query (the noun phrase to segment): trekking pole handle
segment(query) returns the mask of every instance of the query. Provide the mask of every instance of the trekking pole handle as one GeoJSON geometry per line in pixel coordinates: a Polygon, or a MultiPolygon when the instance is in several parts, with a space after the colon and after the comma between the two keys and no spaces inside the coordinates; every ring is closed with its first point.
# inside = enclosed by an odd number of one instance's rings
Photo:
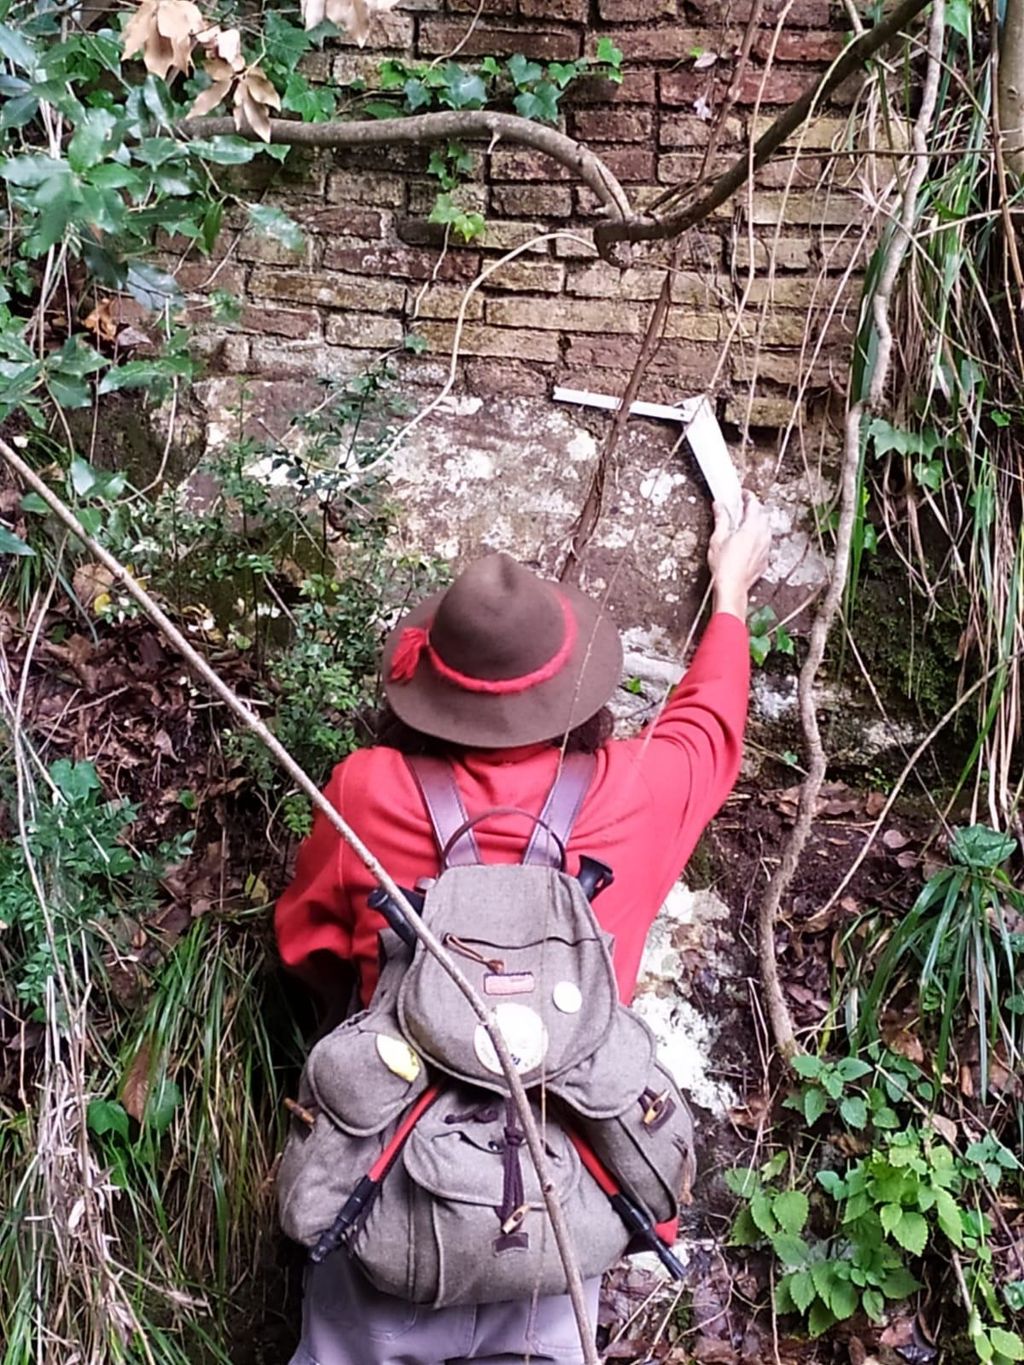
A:
{"type": "Polygon", "coordinates": [[[378,1183],[365,1175],[360,1180],[331,1225],[320,1237],[310,1253],[310,1260],[315,1264],[320,1264],[341,1245],[347,1232],[355,1223],[379,1189],[378,1183]]]}
{"type": "Polygon", "coordinates": [[[650,1216],[623,1191],[609,1196],[612,1205],[627,1228],[657,1255],[659,1259],[674,1278],[681,1281],[686,1278],[686,1269],[658,1234],[650,1216]]]}

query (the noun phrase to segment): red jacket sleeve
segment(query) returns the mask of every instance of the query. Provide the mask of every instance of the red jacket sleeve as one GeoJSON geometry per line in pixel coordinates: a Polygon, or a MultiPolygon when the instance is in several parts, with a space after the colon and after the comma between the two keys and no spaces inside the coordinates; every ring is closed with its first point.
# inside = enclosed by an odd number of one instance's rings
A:
{"type": "MultiPolygon", "coordinates": [[[[342,869],[343,842],[322,812],[315,811],[312,831],[300,847],[293,880],[277,902],[275,913],[275,929],[280,955],[284,964],[315,986],[322,984],[323,972],[317,965],[324,957],[347,960],[352,954],[353,911],[345,890],[342,869]]],[[[342,811],[346,765],[343,761],[334,771],[324,793],[337,810],[342,811]]]]}

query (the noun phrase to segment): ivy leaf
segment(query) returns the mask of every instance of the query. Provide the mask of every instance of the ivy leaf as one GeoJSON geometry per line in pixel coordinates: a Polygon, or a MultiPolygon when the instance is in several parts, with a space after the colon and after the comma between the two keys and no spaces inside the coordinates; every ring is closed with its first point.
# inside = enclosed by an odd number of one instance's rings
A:
{"type": "Polygon", "coordinates": [[[133,264],[129,268],[125,282],[125,286],[134,299],[149,311],[162,311],[165,307],[177,305],[181,299],[180,291],[174,278],[152,266],[143,264],[133,264]]]}
{"type": "Polygon", "coordinates": [[[559,90],[551,81],[540,81],[531,92],[525,92],[518,95],[514,102],[516,110],[523,118],[556,124],[558,117],[559,90]]]}
{"type": "Polygon", "coordinates": [[[20,188],[33,189],[49,185],[55,180],[64,181],[71,180],[70,168],[63,162],[44,155],[26,154],[6,160],[0,170],[0,175],[10,184],[20,188]]]}
{"type": "Polygon", "coordinates": [[[38,60],[35,50],[23,36],[5,24],[0,24],[0,54],[18,68],[30,73],[35,70],[38,60]]]}
{"type": "Polygon", "coordinates": [[[117,125],[117,121],[112,113],[103,108],[92,108],[84,111],[78,120],[67,150],[68,161],[75,172],[82,172],[94,166],[102,159],[105,146],[111,138],[117,125]]]}
{"type": "Polygon", "coordinates": [[[544,74],[543,69],[540,65],[527,59],[522,53],[516,53],[507,60],[507,69],[513,81],[517,87],[524,87],[541,80],[544,74]]]}
{"type": "Polygon", "coordinates": [[[208,139],[191,139],[188,145],[191,153],[203,160],[222,165],[236,165],[249,163],[261,150],[254,142],[232,135],[217,135],[208,139]]]}
{"type": "Polygon", "coordinates": [[[902,1219],[894,1229],[892,1234],[894,1238],[902,1247],[913,1255],[922,1255],[928,1239],[928,1223],[921,1214],[912,1211],[904,1210],[902,1219]]]}
{"type": "Polygon", "coordinates": [[[548,78],[556,84],[560,90],[564,90],[567,85],[580,74],[580,64],[573,62],[566,63],[550,62],[547,68],[548,78]]]}
{"type": "Polygon", "coordinates": [[[108,1133],[114,1133],[126,1140],[129,1136],[129,1120],[127,1112],[119,1102],[103,1100],[92,1100],[87,1107],[86,1120],[88,1129],[97,1136],[102,1136],[108,1133]]]}
{"type": "Polygon", "coordinates": [[[0,554],[9,554],[23,557],[32,556],[36,553],[34,549],[16,535],[0,525],[0,554]]]}
{"type": "Polygon", "coordinates": [[[34,95],[21,95],[6,101],[0,109],[0,128],[16,130],[25,126],[36,116],[39,105],[38,98],[34,95]]]}
{"type": "Polygon", "coordinates": [[[175,374],[185,374],[191,371],[191,362],[185,357],[132,361],[110,369],[97,386],[98,393],[102,394],[126,389],[165,385],[175,374]]]}
{"type": "Polygon", "coordinates": [[[264,13],[263,26],[263,40],[266,56],[270,62],[279,64],[289,71],[293,71],[299,60],[311,47],[311,36],[303,29],[291,23],[277,11],[269,9],[264,13]]]}
{"type": "Polygon", "coordinates": [[[299,225],[279,208],[265,205],[249,204],[247,208],[251,224],[260,232],[285,246],[289,251],[296,252],[301,251],[305,243],[305,238],[299,225]]]}
{"type": "Polygon", "coordinates": [[[759,667],[763,665],[771,650],[771,641],[768,635],[750,634],[749,645],[751,658],[755,665],[759,667]]]}
{"type": "Polygon", "coordinates": [[[487,94],[485,83],[478,74],[467,71],[454,62],[449,62],[444,66],[445,85],[440,94],[441,103],[453,109],[478,108],[485,102],[487,94]]]}
{"type": "Polygon", "coordinates": [[[288,77],[283,98],[283,109],[296,113],[306,122],[319,122],[329,120],[335,112],[336,102],[333,91],[327,88],[311,86],[304,76],[297,72],[292,72],[288,77]]]}
{"type": "Polygon", "coordinates": [[[790,1190],[777,1195],[774,1199],[772,1206],[773,1215],[786,1233],[799,1233],[805,1225],[809,1212],[809,1202],[805,1194],[798,1190],[790,1190]]]}
{"type": "Polygon", "coordinates": [[[99,791],[101,786],[100,780],[93,764],[87,761],[73,762],[68,759],[59,759],[50,765],[49,773],[52,780],[65,799],[73,804],[87,803],[94,792],[99,791]]]}
{"type": "Polygon", "coordinates": [[[404,91],[406,107],[409,112],[416,112],[430,105],[433,97],[431,92],[421,79],[411,78],[404,83],[404,91]]]}
{"type": "Polygon", "coordinates": [[[606,36],[602,36],[598,41],[596,49],[596,60],[600,63],[605,64],[617,69],[621,66],[623,55],[622,50],[614,44],[612,40],[606,36]]]}

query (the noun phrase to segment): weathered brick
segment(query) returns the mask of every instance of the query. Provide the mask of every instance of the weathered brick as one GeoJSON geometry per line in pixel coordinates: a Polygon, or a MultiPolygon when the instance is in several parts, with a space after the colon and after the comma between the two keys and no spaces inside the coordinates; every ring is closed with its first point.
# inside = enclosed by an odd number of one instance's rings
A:
{"type": "Polygon", "coordinates": [[[788,351],[771,351],[761,348],[741,348],[733,348],[730,358],[730,368],[733,380],[737,383],[774,383],[794,390],[806,384],[817,389],[827,387],[833,379],[838,380],[845,378],[845,356],[841,365],[834,358],[826,355],[812,358],[810,354],[788,351]]]}
{"type": "MultiPolygon", "coordinates": [[[[831,116],[823,116],[803,125],[786,143],[786,147],[798,147],[802,150],[830,150],[834,148],[843,148],[850,145],[850,125],[848,120],[831,116]]],[[[758,114],[753,120],[751,135],[755,141],[774,123],[774,116],[758,114]]]]}
{"type": "Polygon", "coordinates": [[[324,256],[324,266],[330,270],[377,276],[424,280],[435,278],[444,281],[471,281],[479,272],[480,258],[478,254],[467,252],[451,252],[440,258],[434,251],[413,249],[355,246],[347,243],[327,244],[324,256]]]}
{"type": "MultiPolygon", "coordinates": [[[[759,22],[766,27],[774,27],[776,21],[784,15],[784,24],[790,28],[824,28],[828,26],[830,15],[830,0],[764,0],[759,9],[759,22]]],[[[751,17],[755,0],[690,0],[705,25],[712,27],[724,24],[746,24],[751,17]]]]}
{"type": "MultiPolygon", "coordinates": [[[[471,356],[510,357],[518,359],[553,363],[558,361],[560,354],[557,333],[519,328],[512,329],[468,323],[462,330],[460,341],[460,352],[471,356]]],[[[416,331],[428,340],[432,350],[443,352],[452,348],[455,330],[451,323],[429,322],[417,325],[416,331]]]]}
{"type": "Polygon", "coordinates": [[[314,243],[307,237],[297,250],[292,251],[279,241],[260,232],[253,231],[242,234],[236,245],[236,256],[243,261],[294,266],[301,265],[312,267],[315,261],[314,243]]]}
{"type": "MultiPolygon", "coordinates": [[[[400,50],[411,49],[414,37],[414,22],[410,16],[396,11],[377,11],[371,19],[368,43],[375,50],[400,50]]],[[[358,46],[357,39],[342,29],[333,41],[342,46],[358,46]]]]}
{"type": "Polygon", "coordinates": [[[822,159],[811,156],[789,157],[781,156],[760,168],[755,174],[755,186],[759,189],[783,189],[806,190],[818,185],[826,165],[822,159]]]}
{"type": "Polygon", "coordinates": [[[724,77],[718,77],[713,69],[700,71],[688,69],[660,73],[658,80],[659,100],[663,106],[692,108],[697,99],[705,99],[710,103],[713,111],[718,101],[716,90],[723,96],[727,84],[724,77]]]}
{"type": "Polygon", "coordinates": [[[351,237],[369,240],[381,240],[384,230],[384,221],[380,212],[368,209],[346,207],[331,205],[299,207],[291,214],[305,231],[318,236],[351,237]]]}
{"type": "Polygon", "coordinates": [[[708,144],[714,128],[715,132],[715,145],[722,148],[737,145],[742,142],[744,133],[742,121],[730,116],[720,125],[701,119],[695,114],[664,113],[660,119],[659,140],[662,147],[704,149],[708,144]]]}
{"type": "Polygon", "coordinates": [[[266,298],[360,311],[400,311],[405,303],[405,287],[396,281],[360,275],[322,274],[256,268],[250,281],[249,292],[254,298],[266,298]]]}
{"type": "Polygon", "coordinates": [[[519,11],[525,18],[551,20],[573,23],[584,23],[588,19],[589,9],[589,0],[519,0],[519,11]]]}
{"type": "Polygon", "coordinates": [[[762,61],[813,63],[830,63],[840,54],[844,46],[844,34],[837,31],[790,30],[784,28],[780,33],[773,30],[761,30],[754,39],[753,54],[762,61]]]}
{"type": "Polygon", "coordinates": [[[780,398],[760,397],[736,397],[728,400],[725,411],[725,420],[741,427],[751,426],[770,428],[782,428],[788,425],[797,412],[797,407],[792,401],[780,398]]]}
{"type": "Polygon", "coordinates": [[[492,179],[514,181],[567,181],[575,178],[567,168],[541,152],[532,150],[498,148],[491,154],[490,171],[492,179]]]}
{"type": "Polygon", "coordinates": [[[246,275],[244,267],[232,264],[218,265],[201,260],[177,261],[156,256],[153,263],[173,274],[183,294],[203,293],[206,289],[217,289],[240,297],[244,296],[246,275]]]}
{"type": "Polygon", "coordinates": [[[329,344],[370,349],[389,349],[401,346],[406,330],[402,321],[396,318],[364,313],[328,317],[326,325],[326,338],[329,344]]]}
{"type": "MultiPolygon", "coordinates": [[[[656,27],[623,29],[615,32],[613,36],[615,43],[622,50],[627,61],[633,62],[678,64],[682,60],[686,60],[694,49],[704,49],[708,44],[708,34],[702,30],[681,29],[677,24],[666,24],[656,27]]],[[[729,31],[715,35],[715,41],[725,48],[735,45],[739,38],[739,31],[729,31]]],[[[591,35],[588,44],[589,55],[595,55],[598,37],[596,33],[591,35]]]]}
{"type": "Polygon", "coordinates": [[[296,339],[313,340],[321,335],[321,316],[313,309],[294,309],[263,307],[249,304],[244,308],[237,325],[243,332],[280,336],[296,339]]]}
{"type": "MultiPolygon", "coordinates": [[[[420,181],[410,181],[408,185],[408,198],[407,209],[409,214],[420,217],[428,217],[433,208],[440,190],[436,179],[420,181]]],[[[453,203],[464,212],[480,212],[487,216],[489,192],[487,185],[476,183],[458,185],[450,196],[453,203]]]]}
{"type": "Polygon", "coordinates": [[[570,60],[581,55],[581,35],[573,30],[528,30],[520,27],[507,29],[484,24],[476,25],[470,32],[466,23],[430,19],[421,22],[418,43],[419,51],[425,55],[446,54],[461,44],[459,51],[460,58],[488,55],[507,56],[519,52],[528,57],[546,60],[570,60]]]}
{"type": "Polygon", "coordinates": [[[311,342],[253,338],[251,342],[249,372],[270,378],[295,376],[317,379],[347,379],[363,372],[376,357],[372,351],[323,346],[321,341],[311,342]]]}
{"type": "Polygon", "coordinates": [[[322,52],[308,52],[300,59],[297,70],[311,83],[325,83],[332,78],[332,60],[329,54],[322,52]]]}
{"type": "Polygon", "coordinates": [[[228,168],[220,168],[223,173],[218,178],[224,188],[237,193],[248,191],[263,191],[271,187],[287,189],[292,200],[307,198],[322,198],[327,170],[328,155],[319,149],[294,147],[284,163],[279,163],[268,157],[258,156],[249,164],[228,168]]]}
{"type": "Polygon", "coordinates": [[[328,180],[326,197],[329,203],[345,205],[353,204],[395,208],[403,208],[405,201],[405,181],[398,176],[344,170],[333,172],[328,180]]]}
{"type": "Polygon", "coordinates": [[[451,13],[459,13],[495,15],[505,17],[514,15],[516,11],[516,0],[447,0],[446,8],[451,13]]]}
{"type": "Polygon", "coordinates": [[[495,299],[490,297],[485,304],[485,317],[489,323],[512,327],[529,327],[555,331],[636,334],[649,313],[648,307],[630,303],[576,299],[560,300],[557,307],[552,307],[551,299],[537,298],[495,299]]]}
{"type": "Polygon", "coordinates": [[[498,184],[491,189],[491,203],[494,211],[506,217],[538,217],[561,218],[568,217],[572,211],[572,194],[569,186],[538,184],[520,184],[514,185],[498,184]]]}
{"type": "Polygon", "coordinates": [[[609,23],[630,22],[640,22],[661,18],[675,17],[677,12],[677,0],[599,0],[599,12],[601,19],[609,23]]]}
{"type": "MultiPolygon", "coordinates": [[[[449,237],[448,246],[449,252],[468,249],[509,251],[525,245],[534,237],[546,231],[541,224],[508,220],[487,219],[483,236],[473,240],[471,244],[464,243],[453,235],[449,237]]],[[[445,228],[439,224],[432,224],[423,219],[403,219],[396,221],[396,232],[401,239],[414,245],[433,244],[440,246],[445,242],[445,228]]],[[[546,253],[546,243],[541,242],[527,247],[529,252],[546,253]]]]}
{"type": "Polygon", "coordinates": [[[748,283],[744,280],[737,281],[737,289],[745,292],[748,305],[757,306],[766,303],[773,307],[783,309],[800,309],[806,312],[813,308],[819,310],[831,304],[836,297],[836,281],[816,278],[798,278],[784,276],[776,278],[756,278],[748,283]]]}
{"type": "Polygon", "coordinates": [[[464,370],[464,377],[468,388],[473,392],[487,396],[495,394],[547,396],[551,383],[546,373],[531,368],[529,364],[509,359],[495,360],[482,358],[468,360],[464,370]]]}
{"type": "Polygon", "coordinates": [[[577,232],[571,235],[557,238],[554,243],[555,253],[559,258],[573,260],[595,260],[599,255],[590,238],[588,231],[583,233],[577,232]]]}
{"type": "MultiPolygon", "coordinates": [[[[709,181],[733,164],[737,157],[737,152],[728,153],[718,152],[707,160],[703,152],[673,152],[659,156],[657,164],[657,179],[661,185],[694,185],[703,180],[709,181]]],[[[728,216],[732,210],[729,202],[717,209],[714,216],[728,216]]]]}
{"type": "Polygon", "coordinates": [[[544,293],[560,293],[564,283],[565,267],[557,262],[535,262],[520,258],[506,264],[489,276],[486,283],[487,289],[544,293]]]}
{"type": "MultiPolygon", "coordinates": [[[[483,297],[478,290],[466,300],[466,290],[457,286],[436,284],[424,287],[408,289],[406,309],[411,320],[415,308],[417,319],[457,319],[465,300],[464,318],[471,321],[482,319],[484,311],[483,297]]],[[[417,321],[410,320],[409,326],[412,331],[417,328],[417,321]]]]}
{"type": "Polygon", "coordinates": [[[659,297],[664,272],[655,268],[642,269],[638,268],[619,269],[608,263],[601,261],[585,267],[577,267],[570,270],[566,280],[566,293],[591,298],[622,298],[636,300],[649,300],[659,297]]]}
{"type": "Polygon", "coordinates": [[[724,339],[727,329],[726,319],[718,312],[683,309],[674,309],[669,312],[666,322],[664,334],[666,338],[678,338],[696,342],[712,342],[724,339]]]}
{"type": "Polygon", "coordinates": [[[626,69],[620,83],[594,75],[588,76],[573,84],[567,96],[567,102],[573,105],[592,104],[654,104],[657,97],[655,72],[648,70],[626,69]]]}
{"type": "Polygon", "coordinates": [[[763,70],[749,68],[741,75],[735,94],[736,103],[741,106],[754,104],[763,105],[791,104],[801,97],[810,85],[814,83],[814,74],[802,68],[773,67],[763,70]]]}
{"type": "MultiPolygon", "coordinates": [[[[601,199],[587,186],[580,186],[574,192],[577,216],[584,217],[607,216],[607,203],[601,199]]],[[[634,207],[639,210],[644,210],[663,193],[663,187],[656,185],[631,184],[629,190],[629,198],[634,207]]]]}
{"type": "Polygon", "coordinates": [[[808,338],[826,345],[848,346],[852,333],[852,325],[841,318],[835,318],[826,324],[821,315],[809,317],[801,313],[772,312],[762,318],[757,312],[750,314],[741,325],[741,335],[757,341],[762,347],[784,347],[801,348],[808,338]]]}
{"type": "Polygon", "coordinates": [[[737,270],[746,270],[753,259],[754,268],[758,270],[766,269],[770,263],[778,270],[808,270],[812,263],[812,248],[809,239],[801,237],[782,237],[754,238],[752,245],[746,232],[739,232],[729,247],[730,259],[737,270]]]}
{"type": "Polygon", "coordinates": [[[648,142],[652,134],[654,118],[653,111],[645,109],[635,109],[592,107],[577,110],[573,116],[573,130],[576,137],[585,141],[634,142],[648,142]]]}
{"type": "Polygon", "coordinates": [[[861,221],[864,213],[864,205],[852,195],[840,193],[791,193],[767,191],[754,194],[752,204],[744,198],[739,206],[755,225],[780,225],[787,227],[816,224],[842,226],[861,221]]]}
{"type": "Polygon", "coordinates": [[[826,271],[832,272],[845,270],[856,261],[864,263],[874,244],[869,237],[867,241],[862,241],[859,234],[852,234],[839,238],[832,238],[822,234],[815,234],[811,241],[811,255],[813,261],[826,271]]]}
{"type": "Polygon", "coordinates": [[[247,373],[250,365],[250,337],[235,333],[225,333],[218,328],[210,331],[200,330],[193,334],[189,347],[193,354],[204,361],[208,374],[247,373]]]}
{"type": "MultiPolygon", "coordinates": [[[[722,353],[717,345],[674,341],[662,341],[650,365],[650,373],[669,377],[675,390],[667,400],[673,402],[722,379],[719,362],[722,353]]],[[[571,336],[565,355],[566,363],[582,371],[592,367],[629,371],[636,360],[637,340],[623,337],[608,338],[571,336]]]]}
{"type": "Polygon", "coordinates": [[[368,90],[375,90],[380,87],[381,77],[381,61],[379,56],[361,52],[347,52],[333,57],[332,74],[333,82],[340,87],[360,83],[368,90]]]}
{"type": "Polygon", "coordinates": [[[591,148],[604,162],[620,181],[626,183],[649,183],[655,179],[655,155],[653,151],[637,147],[605,147],[595,144],[591,148]]]}

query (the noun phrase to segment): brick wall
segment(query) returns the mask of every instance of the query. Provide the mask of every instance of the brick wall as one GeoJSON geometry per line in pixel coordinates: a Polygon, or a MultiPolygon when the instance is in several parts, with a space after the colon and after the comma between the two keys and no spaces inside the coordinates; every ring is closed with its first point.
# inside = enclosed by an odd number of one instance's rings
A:
{"type": "MultiPolygon", "coordinates": [[[[596,205],[592,193],[540,153],[504,145],[476,153],[476,180],[459,194],[487,216],[484,242],[443,247],[443,230],[426,222],[437,185],[425,174],[426,153],[415,149],[293,154],[284,167],[254,163],[243,175],[247,195],[281,205],[306,229],[306,245],[297,255],[248,232],[227,233],[213,262],[173,257],[186,290],[227,289],[245,301],[238,325],[210,329],[204,341],[211,370],[280,379],[343,376],[412,333],[426,340],[428,351],[401,361],[408,379],[435,382],[443,375],[464,290],[485,266],[544,231],[571,231],[576,235],[535,243],[489,278],[466,309],[461,380],[474,391],[545,395],[554,382],[612,392],[625,384],[661,283],[667,248],[636,249],[626,269],[600,262],[587,240],[596,205]]],[[[460,45],[459,60],[490,53],[565,60],[591,52],[605,33],[623,50],[625,77],[620,87],[590,77],[563,100],[565,130],[605,158],[637,205],[649,204],[665,187],[726,166],[833,58],[842,45],[845,16],[824,0],[789,0],[780,27],[780,0],[764,0],[750,61],[738,74],[736,59],[752,0],[483,0],[476,20],[476,0],[403,0],[377,23],[375,51],[360,51],[341,39],[305,62],[308,78],[341,84],[361,75],[372,83],[381,55],[440,58],[460,45]],[[710,166],[705,168],[710,130],[721,121],[710,166]],[[697,69],[693,53],[718,53],[716,62],[697,69]],[[718,118],[731,85],[735,98],[724,122],[718,118]]],[[[801,420],[814,419],[844,376],[857,291],[858,244],[865,215],[852,164],[842,164],[845,111],[833,108],[729,205],[680,240],[669,319],[642,396],[664,401],[711,388],[726,424],[766,436],[790,422],[799,396],[801,420]]]]}

